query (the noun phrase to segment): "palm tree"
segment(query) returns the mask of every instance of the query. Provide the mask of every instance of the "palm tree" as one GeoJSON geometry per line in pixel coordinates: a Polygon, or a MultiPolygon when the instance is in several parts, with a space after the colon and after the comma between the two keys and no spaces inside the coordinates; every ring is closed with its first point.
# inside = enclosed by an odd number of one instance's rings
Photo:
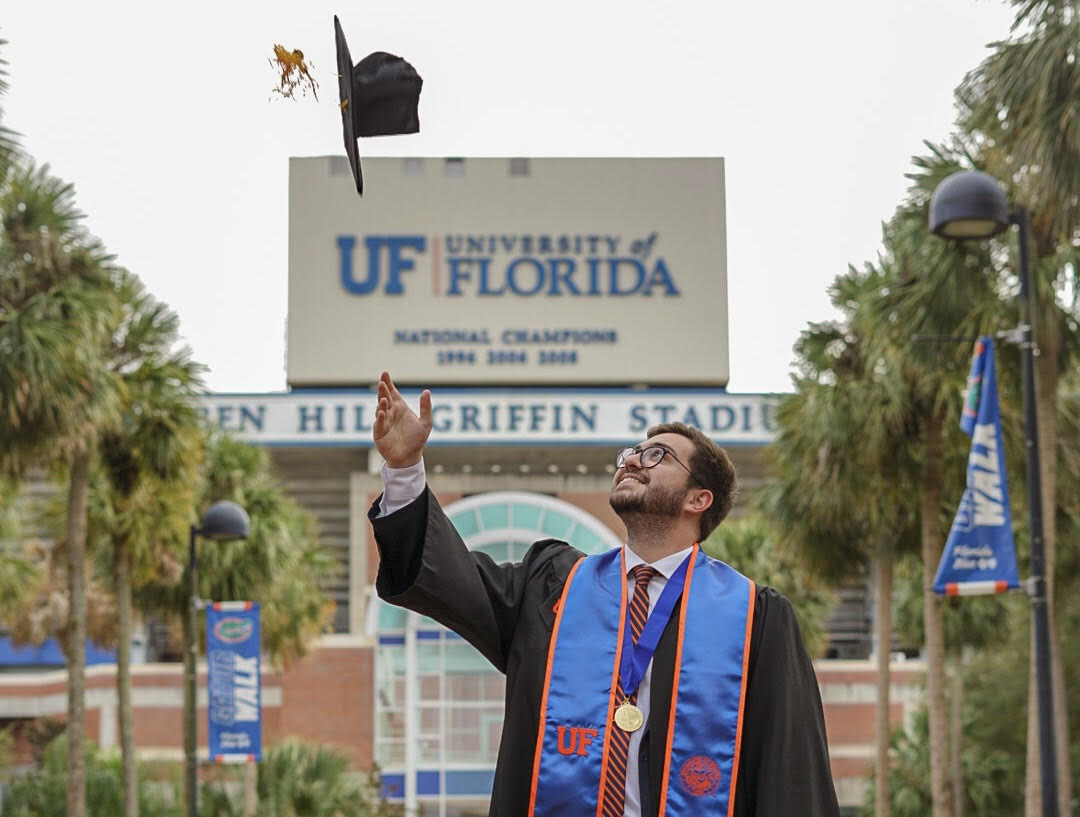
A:
{"type": "MultiPolygon", "coordinates": [[[[926,211],[931,193],[939,181],[972,158],[940,146],[929,145],[930,154],[915,159],[916,169],[908,198],[886,228],[884,258],[891,270],[891,281],[869,303],[864,315],[867,327],[878,327],[871,337],[873,352],[867,356],[876,366],[887,360],[899,397],[882,420],[895,428],[908,428],[919,446],[914,462],[919,468],[919,521],[922,540],[924,629],[926,650],[931,789],[935,817],[948,817],[950,800],[945,669],[945,641],[942,602],[932,591],[933,577],[942,552],[946,515],[955,510],[944,505],[946,481],[961,473],[968,446],[955,429],[960,410],[959,373],[966,372],[969,345],[945,342],[913,343],[913,338],[974,337],[1000,327],[1004,306],[999,295],[999,280],[989,247],[964,248],[932,239],[927,230],[926,211]],[[947,468],[946,457],[954,458],[947,468]]],[[[947,491],[949,496],[959,496],[959,489],[947,491]]]]}
{"type": "Polygon", "coordinates": [[[101,430],[99,445],[101,479],[91,501],[93,537],[108,562],[108,574],[113,576],[117,611],[117,678],[125,817],[138,817],[138,796],[131,687],[130,647],[133,633],[132,586],[158,570],[162,551],[182,552],[187,522],[194,506],[194,486],[202,454],[202,427],[196,404],[200,368],[189,360],[185,350],[177,350],[178,317],[146,292],[136,277],[123,271],[116,278],[118,297],[124,305],[121,322],[113,331],[108,361],[123,385],[122,410],[115,423],[101,430]]]}
{"type": "Polygon", "coordinates": [[[910,461],[907,429],[882,422],[896,393],[886,371],[867,360],[868,341],[858,313],[884,284],[886,273],[869,265],[862,271],[852,270],[836,279],[831,289],[832,300],[844,317],[842,322],[810,325],[796,346],[799,373],[795,394],[783,399],[778,414],[779,433],[771,448],[776,465],[776,480],[763,496],[768,515],[779,523],[812,566],[835,581],[860,576],[871,563],[875,569],[875,624],[878,664],[876,751],[877,784],[875,797],[878,817],[887,817],[889,806],[888,777],[890,656],[892,636],[891,609],[891,583],[893,554],[912,548],[916,515],[904,496],[916,482],[897,465],[910,461]]]}
{"type": "MultiPolygon", "coordinates": [[[[196,519],[213,502],[225,499],[235,501],[248,511],[252,524],[246,540],[214,543],[199,550],[199,597],[217,600],[259,600],[263,650],[274,663],[284,665],[306,654],[313,640],[327,628],[334,606],[320,589],[333,573],[334,561],[318,541],[313,516],[287,497],[271,468],[268,451],[223,435],[214,435],[210,440],[195,503],[196,519]]],[[[189,631],[187,587],[180,579],[182,562],[165,552],[164,558],[172,563],[134,591],[140,609],[181,624],[185,644],[203,635],[189,631]]]]}
{"type": "MultiPolygon", "coordinates": [[[[959,416],[959,393],[954,372],[966,370],[967,346],[913,343],[913,335],[977,334],[994,323],[1002,307],[996,288],[997,278],[986,248],[975,256],[929,238],[924,211],[934,181],[956,167],[957,156],[931,145],[931,155],[917,160],[918,174],[909,199],[885,227],[883,249],[876,263],[839,277],[832,288],[832,300],[844,316],[841,323],[814,325],[799,342],[800,368],[796,394],[781,403],[776,445],[781,473],[769,501],[774,514],[823,568],[833,571],[875,560],[878,588],[879,704],[887,704],[888,652],[892,635],[889,617],[892,559],[914,541],[921,543],[925,590],[923,596],[933,805],[935,817],[950,815],[943,620],[940,600],[930,590],[944,539],[944,485],[961,468],[944,468],[947,455],[960,459],[967,451],[949,418],[959,416]]],[[[878,723],[878,814],[887,814],[888,710],[881,705],[878,723]]]]}
{"type": "MultiPolygon", "coordinates": [[[[1056,468],[1058,379],[1078,354],[1075,302],[1070,316],[1057,297],[1075,265],[1075,237],[1080,226],[1080,108],[1080,80],[1076,44],[1080,39],[1080,6],[1073,0],[1012,0],[1017,12],[1010,40],[995,43],[993,53],[965,78],[957,93],[961,106],[961,124],[969,138],[981,146],[989,172],[1009,183],[1011,198],[1030,209],[1036,302],[1040,308],[1031,321],[1040,355],[1036,358],[1039,441],[1043,501],[1044,541],[1050,619],[1059,809],[1064,815],[1072,810],[1071,771],[1063,664],[1057,644],[1053,585],[1056,559],[1056,468]]],[[[1037,734],[1034,657],[1032,650],[1026,814],[1040,814],[1039,757],[1037,734]]]]}
{"type": "Polygon", "coordinates": [[[1080,204],[1075,193],[1080,187],[1080,126],[1076,125],[1080,109],[1080,75],[1076,63],[1076,44],[1080,39],[1080,6],[1073,0],[1009,0],[1017,10],[1009,40],[993,43],[993,53],[965,77],[956,94],[962,107],[961,123],[966,133],[977,138],[1022,178],[1026,204],[1038,213],[1034,232],[1048,236],[1071,235],[1080,221],[1080,204]]]}
{"type": "Polygon", "coordinates": [[[101,246],[80,228],[71,188],[28,160],[16,159],[0,171],[0,338],[0,468],[18,476],[31,464],[66,463],[68,476],[66,549],[69,599],[65,646],[68,665],[68,717],[70,767],[68,803],[70,817],[85,816],[84,697],[86,618],[85,573],[86,512],[91,458],[98,425],[109,417],[114,408],[116,387],[102,354],[117,306],[109,282],[113,269],[101,246]]]}
{"type": "MultiPolygon", "coordinates": [[[[94,426],[111,412],[114,385],[100,355],[116,305],[109,291],[110,261],[99,243],[83,231],[71,188],[21,154],[13,131],[0,126],[0,471],[19,477],[29,465],[68,464],[66,553],[69,603],[64,645],[69,667],[67,727],[69,735],[68,813],[73,817],[85,817],[84,693],[86,623],[85,564],[86,508],[94,426]]],[[[0,59],[0,96],[8,88],[0,59]]]]}

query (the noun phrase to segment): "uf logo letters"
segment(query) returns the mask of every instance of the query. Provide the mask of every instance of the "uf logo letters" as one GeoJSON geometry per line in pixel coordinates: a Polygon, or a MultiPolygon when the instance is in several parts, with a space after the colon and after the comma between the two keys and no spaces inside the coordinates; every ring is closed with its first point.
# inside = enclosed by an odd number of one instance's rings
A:
{"type": "Polygon", "coordinates": [[[339,250],[341,283],[346,291],[355,295],[364,295],[372,293],[377,287],[380,281],[382,248],[386,246],[389,261],[387,279],[384,290],[386,294],[399,295],[404,293],[404,288],[401,278],[402,273],[410,271],[414,268],[414,259],[401,257],[403,248],[410,248],[422,253],[426,251],[426,238],[422,236],[365,236],[368,260],[366,278],[358,281],[353,272],[353,258],[356,241],[356,236],[341,235],[337,237],[337,246],[339,250]]]}
{"type": "Polygon", "coordinates": [[[570,755],[575,753],[582,756],[586,755],[588,746],[598,734],[597,729],[591,728],[557,726],[557,741],[558,751],[564,755],[570,755]],[[569,743],[566,742],[566,734],[569,734],[569,743]]]}

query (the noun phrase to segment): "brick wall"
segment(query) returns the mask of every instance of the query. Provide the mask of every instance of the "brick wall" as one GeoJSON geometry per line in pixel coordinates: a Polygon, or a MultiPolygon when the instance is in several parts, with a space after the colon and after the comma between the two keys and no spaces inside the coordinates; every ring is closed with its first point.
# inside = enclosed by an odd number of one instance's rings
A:
{"type": "MultiPolygon", "coordinates": [[[[283,671],[263,670],[263,699],[264,747],[289,736],[332,745],[345,750],[359,769],[371,766],[374,732],[374,651],[362,637],[325,636],[311,654],[283,671]]],[[[843,805],[855,806],[861,801],[874,756],[876,681],[875,665],[868,661],[821,661],[815,664],[823,701],[835,782],[843,805]]],[[[177,664],[152,664],[137,666],[132,674],[137,746],[145,756],[179,759],[182,755],[182,667],[177,664]]],[[[66,708],[66,675],[54,672],[0,676],[0,719],[17,722],[36,717],[63,719],[66,708]]],[[[100,665],[88,669],[86,726],[88,738],[107,747],[115,747],[118,741],[115,666],[100,665]]],[[[893,664],[890,715],[893,725],[902,723],[921,701],[923,664],[910,661],[893,664]]],[[[200,668],[199,742],[204,754],[206,743],[205,665],[200,668]]],[[[28,747],[23,738],[18,745],[21,762],[27,761],[28,747]]]]}

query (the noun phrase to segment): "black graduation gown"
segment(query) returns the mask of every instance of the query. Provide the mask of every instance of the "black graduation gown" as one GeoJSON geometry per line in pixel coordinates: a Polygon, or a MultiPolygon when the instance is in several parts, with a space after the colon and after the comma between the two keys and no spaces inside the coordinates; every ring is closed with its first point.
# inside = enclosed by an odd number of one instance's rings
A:
{"type": "MultiPolygon", "coordinates": [[[[534,543],[519,564],[496,564],[488,555],[469,551],[428,488],[416,501],[388,516],[378,518],[378,501],[369,512],[381,559],[375,587],[381,599],[434,618],[466,639],[507,676],[505,716],[490,807],[490,817],[523,817],[527,816],[541,699],[556,601],[560,598],[568,572],[582,554],[565,542],[549,539],[534,543]]],[[[831,775],[820,695],[814,672],[789,601],[771,588],[758,588],[755,606],[734,814],[740,817],[838,817],[839,811],[831,775]]],[[[639,759],[642,817],[657,817],[669,708],[654,702],[671,698],[679,611],[678,605],[654,654],[651,681],[652,704],[639,759]]]]}

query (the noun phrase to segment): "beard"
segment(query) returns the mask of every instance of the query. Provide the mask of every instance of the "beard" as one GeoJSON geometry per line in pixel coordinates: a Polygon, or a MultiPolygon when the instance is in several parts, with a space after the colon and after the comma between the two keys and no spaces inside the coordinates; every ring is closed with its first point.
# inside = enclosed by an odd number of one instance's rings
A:
{"type": "Polygon", "coordinates": [[[618,485],[614,486],[609,497],[609,504],[622,521],[629,527],[632,520],[642,520],[659,521],[677,518],[681,513],[685,497],[685,489],[652,487],[650,483],[645,483],[646,490],[631,494],[618,492],[618,485]]]}

